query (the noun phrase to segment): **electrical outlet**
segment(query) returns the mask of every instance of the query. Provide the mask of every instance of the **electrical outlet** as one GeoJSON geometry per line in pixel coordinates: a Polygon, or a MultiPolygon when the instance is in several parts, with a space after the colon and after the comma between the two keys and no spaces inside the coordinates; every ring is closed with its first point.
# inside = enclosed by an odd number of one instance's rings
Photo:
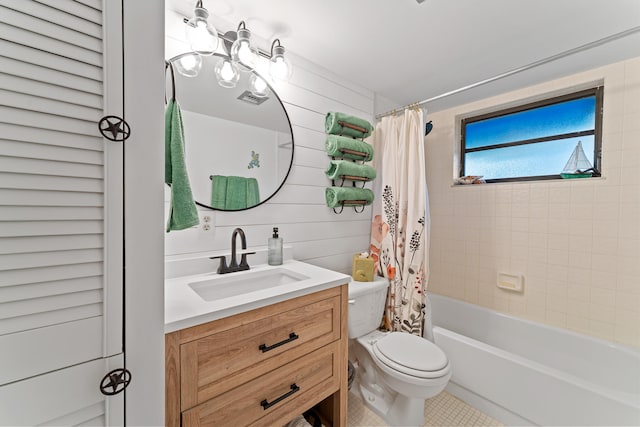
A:
{"type": "Polygon", "coordinates": [[[206,216],[203,216],[202,220],[204,221],[202,222],[209,223],[211,221],[211,217],[207,215],[205,215],[206,216]]]}
{"type": "Polygon", "coordinates": [[[211,227],[210,226],[208,223],[204,223],[206,224],[203,224],[202,229],[205,231],[209,231],[211,227]]]}

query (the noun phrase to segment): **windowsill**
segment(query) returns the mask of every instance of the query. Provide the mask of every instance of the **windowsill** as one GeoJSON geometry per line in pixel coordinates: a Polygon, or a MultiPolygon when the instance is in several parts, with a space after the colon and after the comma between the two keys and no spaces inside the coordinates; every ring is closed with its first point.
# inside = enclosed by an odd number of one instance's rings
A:
{"type": "Polygon", "coordinates": [[[458,187],[476,187],[500,185],[509,185],[528,184],[545,183],[570,182],[583,182],[602,181],[606,180],[606,177],[603,176],[599,177],[584,178],[568,179],[548,179],[538,180],[516,181],[494,182],[478,184],[451,184],[450,186],[451,188],[458,187]]]}

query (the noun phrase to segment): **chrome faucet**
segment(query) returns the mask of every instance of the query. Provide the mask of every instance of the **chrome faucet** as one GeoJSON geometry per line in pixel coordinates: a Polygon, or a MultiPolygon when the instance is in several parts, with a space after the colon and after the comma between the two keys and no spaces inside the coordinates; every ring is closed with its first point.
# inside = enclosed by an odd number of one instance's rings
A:
{"type": "Polygon", "coordinates": [[[231,237],[231,258],[229,266],[226,265],[226,258],[223,254],[222,256],[211,257],[211,259],[220,259],[220,263],[217,272],[219,274],[224,274],[233,272],[249,270],[250,266],[248,265],[246,255],[255,254],[255,252],[242,252],[240,264],[237,263],[237,258],[236,243],[238,233],[241,239],[241,249],[246,251],[247,247],[245,232],[240,228],[235,228],[231,237]]]}

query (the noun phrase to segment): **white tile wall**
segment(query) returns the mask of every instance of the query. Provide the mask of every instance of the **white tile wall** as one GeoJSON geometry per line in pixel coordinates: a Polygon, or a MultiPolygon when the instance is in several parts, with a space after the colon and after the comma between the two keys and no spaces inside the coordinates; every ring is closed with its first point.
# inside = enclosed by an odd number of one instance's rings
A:
{"type": "MultiPolygon", "coordinates": [[[[246,234],[249,246],[265,246],[273,226],[278,226],[285,243],[293,246],[294,258],[341,272],[350,273],[352,254],[368,250],[371,221],[371,207],[358,215],[351,209],[345,209],[342,214],[336,215],[325,205],[324,188],[331,185],[324,173],[330,159],[324,152],[324,116],[329,111],[340,111],[356,115],[371,121],[373,117],[374,96],[372,92],[335,75],[326,69],[291,54],[294,64],[294,70],[290,83],[275,85],[278,93],[283,102],[292,124],[295,145],[293,166],[287,181],[278,194],[265,204],[249,210],[237,212],[227,212],[200,210],[200,217],[210,216],[213,226],[211,230],[205,232],[202,227],[167,233],[165,240],[165,251],[167,255],[229,249],[232,230],[236,227],[242,227],[246,234]]],[[[168,57],[186,51],[181,20],[175,13],[167,11],[167,32],[166,45],[168,57]]]]}
{"type": "Polygon", "coordinates": [[[640,346],[640,166],[640,57],[496,97],[431,114],[434,129],[425,140],[432,223],[430,290],[507,313],[634,346],[640,346]],[[603,179],[506,183],[452,187],[456,128],[456,116],[514,101],[569,88],[604,79],[603,154],[603,179]],[[525,290],[523,295],[496,288],[496,276],[499,271],[525,274],[525,290]]]}

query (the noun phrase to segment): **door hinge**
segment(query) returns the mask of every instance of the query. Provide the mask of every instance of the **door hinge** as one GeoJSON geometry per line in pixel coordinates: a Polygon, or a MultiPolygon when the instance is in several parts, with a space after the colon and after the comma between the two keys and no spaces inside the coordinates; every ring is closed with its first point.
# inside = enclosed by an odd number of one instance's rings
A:
{"type": "Polygon", "coordinates": [[[115,395],[121,392],[130,384],[132,376],[130,372],[126,369],[120,368],[111,371],[104,376],[100,384],[100,390],[102,394],[109,396],[115,395]]]}

